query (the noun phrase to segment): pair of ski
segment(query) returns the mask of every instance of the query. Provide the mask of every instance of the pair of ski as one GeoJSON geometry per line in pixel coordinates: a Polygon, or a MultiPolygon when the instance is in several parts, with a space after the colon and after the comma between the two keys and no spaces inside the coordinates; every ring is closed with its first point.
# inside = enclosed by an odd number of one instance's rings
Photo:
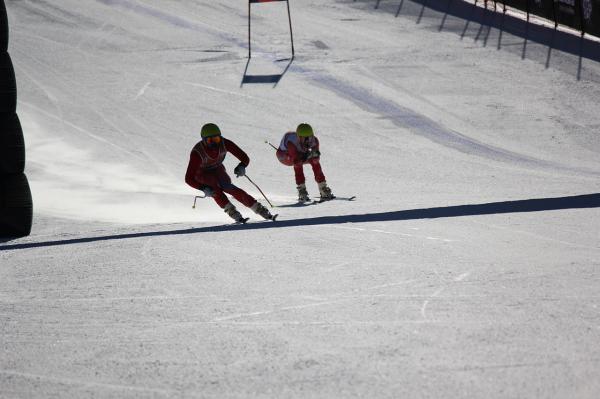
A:
{"type": "Polygon", "coordinates": [[[356,198],[356,196],[346,197],[340,197],[334,196],[330,198],[326,198],[314,199],[316,200],[309,199],[305,201],[299,200],[298,202],[290,204],[276,206],[279,207],[299,207],[304,206],[315,205],[334,200],[347,201],[354,201],[356,198]]]}
{"type": "MultiPolygon", "coordinates": [[[[251,218],[247,217],[245,217],[240,220],[233,223],[233,225],[237,225],[246,224],[249,220],[251,218]]],[[[274,214],[271,219],[267,219],[261,222],[263,222],[271,221],[275,222],[278,216],[278,214],[274,214]]]]}
{"type": "MultiPolygon", "coordinates": [[[[354,201],[356,198],[356,196],[346,197],[338,197],[334,196],[330,198],[321,198],[317,200],[299,201],[293,204],[287,205],[281,205],[276,207],[288,207],[301,206],[316,205],[321,203],[330,201],[334,200],[349,201],[354,201]]],[[[234,225],[245,224],[251,219],[247,217],[241,220],[234,223],[234,225]]],[[[274,214],[272,218],[265,221],[276,221],[278,214],[274,214]]]]}
{"type": "Polygon", "coordinates": [[[321,198],[317,200],[299,201],[299,203],[302,203],[306,205],[314,205],[334,200],[349,201],[354,201],[356,198],[356,196],[346,197],[341,197],[333,196],[329,198],[321,198]]]}

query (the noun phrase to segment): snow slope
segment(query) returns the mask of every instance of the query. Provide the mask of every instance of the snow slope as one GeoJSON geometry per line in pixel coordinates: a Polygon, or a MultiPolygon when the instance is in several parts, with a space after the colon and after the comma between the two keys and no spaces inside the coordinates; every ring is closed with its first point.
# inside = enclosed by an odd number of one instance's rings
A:
{"type": "MultiPolygon", "coordinates": [[[[538,24],[525,31],[515,15],[499,16],[461,4],[382,1],[377,11],[373,1],[296,1],[291,4],[297,57],[290,64],[286,6],[276,3],[253,6],[253,57],[248,63],[246,1],[71,0],[7,0],[11,52],[19,85],[19,113],[27,143],[27,172],[34,196],[35,216],[32,236],[0,243],[0,397],[487,397],[597,397],[600,391],[596,376],[600,359],[599,271],[600,247],[600,114],[600,64],[594,54],[598,42],[586,38],[573,53],[568,33],[554,33],[556,41],[544,42],[550,31],[538,24]],[[232,228],[226,215],[210,200],[200,200],[196,209],[191,208],[195,192],[182,182],[190,150],[197,140],[202,123],[214,122],[252,157],[248,173],[279,206],[295,202],[293,171],[278,164],[265,140],[277,143],[284,132],[307,120],[321,138],[324,171],[335,194],[359,196],[356,202],[336,201],[308,207],[280,207],[280,223],[259,222],[248,209],[240,208],[257,223],[232,228]],[[242,84],[244,75],[259,76],[284,73],[278,84],[242,84]]],[[[260,199],[260,193],[244,179],[235,182],[260,199]]],[[[309,193],[316,195],[316,185],[306,168],[309,193]]],[[[225,162],[230,172],[237,162],[230,155],[225,162]]]]}

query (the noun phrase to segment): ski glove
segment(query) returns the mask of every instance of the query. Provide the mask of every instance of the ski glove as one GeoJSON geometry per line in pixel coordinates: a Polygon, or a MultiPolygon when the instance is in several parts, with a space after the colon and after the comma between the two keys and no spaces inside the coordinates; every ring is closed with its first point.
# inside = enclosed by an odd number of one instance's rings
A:
{"type": "Polygon", "coordinates": [[[204,185],[200,187],[199,190],[203,191],[205,196],[208,197],[212,197],[214,194],[214,190],[209,186],[204,185]]]}
{"type": "Polygon", "coordinates": [[[306,155],[306,160],[309,160],[313,158],[316,158],[320,157],[320,151],[319,151],[315,149],[311,149],[306,155]]]}
{"type": "Polygon", "coordinates": [[[246,165],[242,164],[244,163],[240,163],[235,167],[234,172],[237,178],[245,176],[246,172],[245,171],[246,165]]]}

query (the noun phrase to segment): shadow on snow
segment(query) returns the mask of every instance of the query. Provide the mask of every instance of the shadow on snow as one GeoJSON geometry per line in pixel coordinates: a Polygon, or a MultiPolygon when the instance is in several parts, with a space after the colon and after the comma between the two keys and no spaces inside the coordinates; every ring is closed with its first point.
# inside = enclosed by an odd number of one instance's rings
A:
{"type": "MultiPolygon", "coordinates": [[[[384,3],[376,2],[374,7],[399,17],[401,13],[405,16],[416,18],[416,24],[420,24],[424,17],[425,10],[431,10],[427,17],[435,24],[436,19],[440,20],[439,26],[435,30],[440,31],[455,31],[462,41],[465,37],[472,37],[474,41],[487,47],[492,29],[497,31],[496,47],[499,51],[504,48],[519,52],[522,59],[529,58],[534,59],[543,57],[537,61],[545,64],[546,69],[551,67],[552,52],[560,52],[572,55],[576,64],[576,79],[581,80],[583,58],[600,63],[600,42],[549,26],[531,22],[502,12],[502,5],[496,10],[476,6],[474,1],[448,0],[398,0],[397,4],[393,2],[384,3]],[[547,47],[546,54],[535,55],[528,52],[528,46],[531,42],[547,47]],[[523,39],[522,43],[513,43],[515,38],[523,39]],[[455,19],[450,20],[449,16],[455,19]]],[[[365,3],[370,4],[372,0],[365,3]]]]}
{"type": "Polygon", "coordinates": [[[327,216],[268,222],[261,222],[242,225],[225,225],[173,230],[142,232],[47,241],[4,245],[0,245],[0,251],[74,244],[80,244],[100,241],[162,236],[183,235],[202,233],[207,233],[307,226],[335,224],[377,222],[411,220],[511,213],[535,212],[567,209],[590,208],[600,208],[600,193],[584,195],[552,198],[533,199],[476,204],[440,207],[350,215],[327,216]]]}
{"type": "Polygon", "coordinates": [[[241,87],[245,84],[273,84],[273,88],[275,88],[288,70],[294,60],[294,57],[290,58],[277,60],[276,62],[289,61],[283,70],[280,74],[274,74],[252,75],[248,74],[248,69],[251,62],[251,58],[248,58],[240,86],[241,87]]]}

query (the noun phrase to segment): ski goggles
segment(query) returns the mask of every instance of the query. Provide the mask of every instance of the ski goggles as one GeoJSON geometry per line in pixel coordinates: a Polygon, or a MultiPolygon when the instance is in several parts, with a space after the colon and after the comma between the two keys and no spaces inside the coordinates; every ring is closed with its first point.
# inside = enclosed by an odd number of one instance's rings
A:
{"type": "Polygon", "coordinates": [[[217,144],[221,143],[222,139],[221,136],[211,136],[204,138],[204,140],[207,144],[217,144]]]}

